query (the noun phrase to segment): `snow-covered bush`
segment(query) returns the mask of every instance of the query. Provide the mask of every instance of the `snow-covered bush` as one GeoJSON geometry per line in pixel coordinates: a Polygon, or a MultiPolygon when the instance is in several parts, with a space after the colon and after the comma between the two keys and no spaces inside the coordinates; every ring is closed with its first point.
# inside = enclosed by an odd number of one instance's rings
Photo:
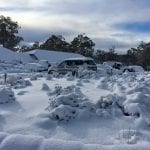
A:
{"type": "Polygon", "coordinates": [[[12,86],[16,89],[24,88],[28,86],[31,86],[32,84],[29,80],[19,79],[21,80],[17,80],[17,81],[13,83],[14,85],[12,86]]]}
{"type": "Polygon", "coordinates": [[[60,121],[65,120],[63,121],[68,121],[73,118],[74,118],[81,113],[83,117],[83,110],[85,110],[89,112],[93,112],[95,111],[95,107],[94,104],[90,103],[86,97],[81,93],[80,88],[77,87],[72,85],[65,88],[58,88],[59,90],[59,95],[57,90],[57,92],[53,92],[56,94],[51,98],[50,99],[50,103],[48,109],[50,113],[51,118],[60,121]]]}
{"type": "Polygon", "coordinates": [[[6,86],[0,86],[0,104],[7,103],[11,102],[15,100],[14,93],[11,88],[12,87],[6,86]]]}
{"type": "Polygon", "coordinates": [[[49,86],[45,83],[43,83],[42,86],[41,90],[45,91],[49,91],[50,90],[49,86]]]}
{"type": "Polygon", "coordinates": [[[121,104],[123,103],[121,102],[125,99],[123,97],[119,96],[116,94],[109,94],[105,96],[101,96],[101,97],[97,102],[95,105],[96,109],[96,114],[99,116],[105,116],[103,117],[110,116],[118,116],[123,115],[124,111],[124,110],[121,104]]]}
{"type": "Polygon", "coordinates": [[[62,121],[65,120],[65,121],[69,121],[69,120],[74,118],[76,116],[77,110],[74,108],[68,105],[59,104],[61,105],[57,105],[59,106],[55,108],[51,111],[50,110],[50,115],[51,119],[62,121]]]}
{"type": "Polygon", "coordinates": [[[37,76],[35,76],[37,75],[33,76],[29,79],[32,81],[37,80],[37,76]]]}
{"type": "Polygon", "coordinates": [[[115,100],[113,95],[109,95],[107,96],[104,97],[103,95],[98,102],[97,100],[96,106],[97,108],[106,109],[110,106],[112,105],[112,104],[115,100]]]}
{"type": "Polygon", "coordinates": [[[8,84],[17,89],[20,88],[24,88],[28,86],[31,86],[32,85],[30,81],[26,79],[25,79],[20,75],[7,75],[6,81],[7,83],[8,84]]]}
{"type": "Polygon", "coordinates": [[[50,96],[55,95],[60,95],[62,91],[62,86],[58,84],[56,84],[54,90],[55,91],[49,92],[49,94],[50,96]]]}
{"type": "Polygon", "coordinates": [[[78,77],[80,78],[87,79],[95,77],[96,73],[95,71],[89,70],[85,67],[84,66],[80,66],[78,70],[78,77]]]}
{"type": "Polygon", "coordinates": [[[9,84],[13,86],[14,85],[16,85],[16,82],[19,80],[23,79],[22,76],[18,75],[7,75],[7,79],[6,77],[7,80],[7,84],[9,84]]]}

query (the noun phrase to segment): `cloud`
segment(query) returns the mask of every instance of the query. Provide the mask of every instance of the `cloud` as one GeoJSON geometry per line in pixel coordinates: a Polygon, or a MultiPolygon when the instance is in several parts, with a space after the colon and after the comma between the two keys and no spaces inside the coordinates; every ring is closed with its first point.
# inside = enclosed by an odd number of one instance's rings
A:
{"type": "Polygon", "coordinates": [[[22,27],[21,35],[23,35],[25,39],[29,41],[42,40],[42,38],[47,37],[50,33],[63,34],[69,41],[75,36],[80,33],[86,33],[90,37],[95,40],[96,38],[96,47],[103,48],[104,46],[107,50],[111,45],[118,45],[117,47],[121,49],[130,48],[128,47],[133,46],[138,42],[144,40],[149,41],[150,37],[147,33],[149,33],[150,31],[149,25],[150,21],[149,15],[150,13],[149,5],[150,7],[150,1],[146,0],[83,0],[34,0],[9,0],[9,4],[7,0],[0,0],[0,13],[4,15],[12,17],[13,20],[17,21],[22,27]],[[28,33],[33,33],[31,34],[28,37],[28,33]]]}

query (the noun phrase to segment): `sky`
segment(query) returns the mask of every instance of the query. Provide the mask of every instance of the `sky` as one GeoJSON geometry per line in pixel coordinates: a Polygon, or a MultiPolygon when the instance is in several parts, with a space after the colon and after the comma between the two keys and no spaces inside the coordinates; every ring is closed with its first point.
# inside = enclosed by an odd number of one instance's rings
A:
{"type": "Polygon", "coordinates": [[[150,42],[150,0],[8,0],[0,0],[0,14],[6,16],[10,16],[13,21],[17,21],[21,28],[18,33],[23,37],[25,41],[30,42],[39,41],[41,42],[47,39],[53,34],[59,35],[63,35],[67,41],[70,41],[79,34],[84,33],[92,39],[96,44],[95,48],[98,49],[107,50],[110,48],[115,46],[117,51],[123,53],[127,50],[132,47],[136,47],[141,41],[150,42]]]}

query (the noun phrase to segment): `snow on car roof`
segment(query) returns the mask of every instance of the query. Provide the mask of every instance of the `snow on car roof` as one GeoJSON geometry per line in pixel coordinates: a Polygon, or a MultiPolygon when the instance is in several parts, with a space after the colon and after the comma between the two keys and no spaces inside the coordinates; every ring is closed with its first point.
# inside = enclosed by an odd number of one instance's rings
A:
{"type": "Polygon", "coordinates": [[[92,58],[86,57],[79,57],[75,58],[72,58],[64,59],[65,61],[68,60],[94,60],[92,58]]]}

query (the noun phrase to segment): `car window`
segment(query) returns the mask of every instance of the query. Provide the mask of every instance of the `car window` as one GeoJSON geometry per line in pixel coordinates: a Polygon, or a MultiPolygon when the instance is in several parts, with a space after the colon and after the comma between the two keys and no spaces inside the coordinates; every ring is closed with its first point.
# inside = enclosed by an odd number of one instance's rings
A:
{"type": "Polygon", "coordinates": [[[85,63],[89,65],[95,65],[95,63],[91,60],[86,60],[85,63]]]}
{"type": "Polygon", "coordinates": [[[66,65],[68,66],[72,66],[73,65],[73,61],[69,60],[70,61],[66,61],[66,65]]]}
{"type": "Polygon", "coordinates": [[[81,60],[76,60],[75,63],[75,65],[80,66],[78,65],[83,65],[83,61],[81,60]]]}
{"type": "Polygon", "coordinates": [[[63,62],[59,64],[58,67],[64,67],[66,64],[66,62],[63,62]]]}

